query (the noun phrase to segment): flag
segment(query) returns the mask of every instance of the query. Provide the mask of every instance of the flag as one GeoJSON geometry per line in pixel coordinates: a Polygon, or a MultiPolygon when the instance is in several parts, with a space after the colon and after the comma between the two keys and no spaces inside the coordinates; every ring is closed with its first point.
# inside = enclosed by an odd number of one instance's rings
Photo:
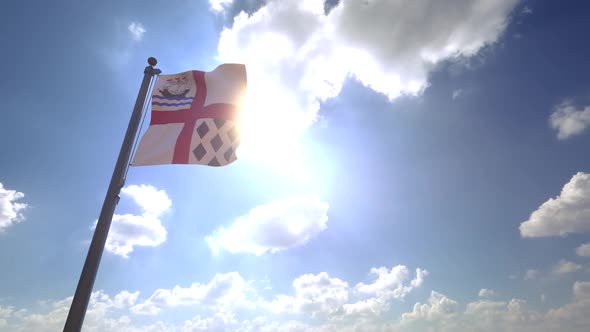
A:
{"type": "Polygon", "coordinates": [[[246,86],[246,70],[243,64],[222,64],[211,72],[189,71],[177,74],[158,76],[152,95],[150,124],[140,141],[131,166],[167,164],[197,164],[213,166],[226,166],[237,159],[236,150],[239,144],[239,129],[237,125],[237,117],[246,86]]]}

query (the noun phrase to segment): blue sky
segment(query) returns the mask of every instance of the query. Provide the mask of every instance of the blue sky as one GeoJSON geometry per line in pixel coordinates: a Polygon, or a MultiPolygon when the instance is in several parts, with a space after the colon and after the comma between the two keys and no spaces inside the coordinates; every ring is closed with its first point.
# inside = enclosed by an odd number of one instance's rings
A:
{"type": "Polygon", "coordinates": [[[223,61],[245,63],[248,71],[248,101],[244,108],[244,140],[235,163],[219,168],[189,165],[131,167],[99,271],[84,331],[583,331],[590,329],[590,156],[586,153],[590,139],[590,47],[586,41],[588,3],[574,2],[495,0],[394,2],[390,1],[299,1],[85,1],[9,1],[3,4],[0,25],[2,38],[0,96],[4,103],[0,130],[0,331],[61,331],[135,99],[147,57],[155,56],[164,75],[189,70],[212,70],[223,61]]]}

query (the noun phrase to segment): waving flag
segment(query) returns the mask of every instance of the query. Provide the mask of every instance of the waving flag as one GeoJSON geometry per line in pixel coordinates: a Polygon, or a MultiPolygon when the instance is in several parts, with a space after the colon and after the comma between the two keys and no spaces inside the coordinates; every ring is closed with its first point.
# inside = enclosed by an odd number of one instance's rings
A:
{"type": "Polygon", "coordinates": [[[152,96],[150,125],[141,139],[137,150],[131,164],[135,166],[165,164],[199,164],[213,166],[222,166],[230,164],[237,159],[236,152],[239,142],[239,129],[236,122],[240,104],[246,87],[246,70],[243,64],[222,64],[211,72],[191,71],[170,75],[160,75],[156,82],[152,96]]]}

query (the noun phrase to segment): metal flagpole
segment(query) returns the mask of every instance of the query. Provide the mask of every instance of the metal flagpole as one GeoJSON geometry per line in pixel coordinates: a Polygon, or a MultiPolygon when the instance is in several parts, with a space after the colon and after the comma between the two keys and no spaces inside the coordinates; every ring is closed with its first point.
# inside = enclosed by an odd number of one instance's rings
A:
{"type": "Polygon", "coordinates": [[[149,65],[144,69],[144,76],[125,136],[99,217],[83,268],[67,318],[63,332],[78,332],[81,330],[89,301],[111,223],[115,208],[119,200],[119,193],[125,182],[125,172],[128,165],[132,150],[132,146],[137,134],[138,129],[151,81],[154,76],[160,74],[160,70],[153,67],[158,63],[155,58],[151,57],[147,60],[149,65]]]}

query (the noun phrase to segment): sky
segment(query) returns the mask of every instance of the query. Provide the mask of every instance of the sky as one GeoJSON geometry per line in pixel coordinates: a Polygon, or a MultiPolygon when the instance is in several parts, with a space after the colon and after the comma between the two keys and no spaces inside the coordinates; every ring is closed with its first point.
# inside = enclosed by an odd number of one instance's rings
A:
{"type": "Polygon", "coordinates": [[[284,0],[56,1],[8,0],[0,4],[3,78],[0,82],[0,285],[0,331],[58,331],[62,330],[149,56],[157,57],[163,75],[192,70],[210,71],[222,63],[245,63],[249,80],[241,120],[242,141],[235,162],[227,166],[169,165],[130,167],[113,220],[82,331],[590,331],[590,113],[590,46],[587,42],[589,4],[585,1],[499,0],[325,0],[284,0]]]}

